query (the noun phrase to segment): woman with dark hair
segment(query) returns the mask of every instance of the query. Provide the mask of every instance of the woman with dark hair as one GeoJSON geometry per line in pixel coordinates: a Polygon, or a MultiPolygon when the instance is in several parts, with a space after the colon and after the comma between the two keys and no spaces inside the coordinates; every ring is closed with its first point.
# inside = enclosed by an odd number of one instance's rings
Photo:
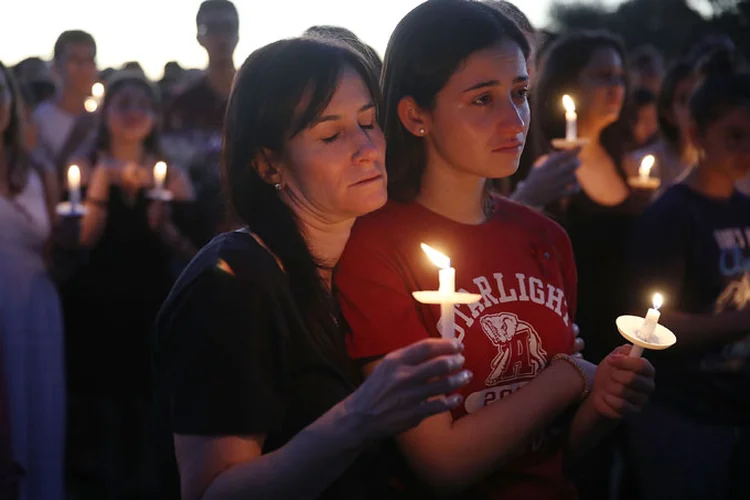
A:
{"type": "Polygon", "coordinates": [[[356,51],[363,55],[366,61],[369,62],[374,72],[376,79],[379,80],[382,69],[382,60],[375,50],[369,45],[365,43],[355,34],[350,30],[343,27],[327,25],[316,25],[306,29],[303,36],[311,36],[337,40],[347,44],[356,51]]]}
{"type": "MultiPolygon", "coordinates": [[[[102,480],[110,492],[126,490],[144,478],[151,455],[148,451],[151,407],[149,339],[153,321],[174,280],[174,274],[170,267],[174,259],[189,259],[195,251],[174,223],[170,211],[193,200],[192,188],[185,174],[176,165],[169,165],[164,186],[174,195],[171,204],[149,199],[148,193],[154,186],[154,164],[162,158],[159,148],[158,123],[160,104],[155,87],[140,75],[126,72],[114,75],[107,85],[107,91],[100,109],[101,121],[88,160],[78,161],[85,186],[84,206],[88,209],[81,222],[80,244],[88,253],[88,261],[62,287],[66,324],[69,386],[71,398],[71,451],[81,455],[71,456],[72,471],[84,474],[83,451],[94,448],[102,480]]],[[[102,498],[109,493],[97,492],[102,498]]]]}
{"type": "MultiPolygon", "coordinates": [[[[577,157],[579,150],[574,150],[555,152],[536,159],[533,165],[522,173],[501,179],[492,180],[494,190],[499,194],[507,196],[512,200],[534,208],[540,209],[561,199],[577,193],[579,188],[574,174],[580,163],[577,157]]],[[[513,3],[503,0],[484,0],[489,6],[497,9],[500,13],[514,21],[527,39],[530,49],[527,59],[527,69],[531,84],[533,83],[537,62],[537,51],[543,42],[541,34],[536,30],[523,12],[513,3]]]]}
{"type": "Polygon", "coordinates": [[[3,421],[10,423],[13,458],[27,471],[22,481],[20,498],[24,500],[62,500],[64,496],[63,467],[65,432],[65,401],[63,331],[62,316],[58,294],[46,266],[43,250],[50,237],[53,222],[45,194],[45,182],[54,181],[53,174],[34,162],[25,148],[23,129],[23,103],[16,84],[8,69],[0,62],[0,214],[0,348],[7,405],[0,408],[3,421]]]}
{"type": "Polygon", "coordinates": [[[707,75],[690,100],[690,136],[699,152],[697,164],[684,180],[672,186],[642,216],[631,240],[631,271],[638,276],[639,290],[647,293],[659,289],[667,296],[661,321],[678,333],[679,341],[675,348],[652,357],[660,371],[660,385],[654,396],[654,403],[631,422],[629,439],[631,463],[641,488],[640,498],[723,499],[750,498],[747,472],[750,467],[750,323],[750,198],[735,190],[736,182],[750,174],[750,73],[720,73],[707,75]]]}
{"type": "Polygon", "coordinates": [[[382,210],[359,219],[335,275],[341,306],[351,332],[348,344],[350,355],[359,361],[365,374],[374,377],[392,351],[424,338],[439,337],[440,306],[422,306],[411,297],[413,291],[437,289],[437,271],[420,250],[423,242],[445,253],[455,267],[456,289],[482,294],[479,303],[455,306],[455,332],[465,346],[466,367],[473,372],[472,381],[459,391],[464,403],[450,414],[436,415],[397,437],[397,443],[417,477],[442,495],[462,493],[467,498],[575,498],[575,490],[561,468],[564,450],[577,456],[626,413],[646,403],[654,374],[646,361],[626,358],[627,346],[617,350],[599,368],[573,356],[573,323],[576,307],[575,267],[569,242],[562,228],[538,213],[504,199],[492,200],[488,194],[488,179],[508,176],[516,170],[529,122],[527,59],[529,48],[525,37],[514,23],[484,3],[467,0],[429,0],[410,12],[398,25],[389,42],[384,65],[384,129],[388,143],[386,160],[390,201],[382,210]]]}
{"type": "Polygon", "coordinates": [[[252,53],[239,71],[229,102],[224,136],[223,169],[228,195],[244,229],[215,237],[193,260],[174,287],[157,320],[156,376],[167,492],[160,498],[172,498],[180,488],[183,500],[226,498],[414,498],[390,481],[392,461],[386,458],[379,441],[460,404],[457,396],[444,396],[468,382],[458,342],[431,339],[392,353],[364,384],[345,350],[344,339],[331,294],[331,274],[348,239],[355,218],[382,206],[386,199],[383,135],[376,121],[379,90],[369,65],[355,51],[337,42],[303,37],[275,42],[252,53]]]}
{"type": "Polygon", "coordinates": [[[695,65],[686,59],[682,59],[673,63],[667,71],[662,84],[661,91],[657,99],[657,114],[659,126],[659,138],[653,145],[637,151],[632,154],[634,164],[639,164],[643,157],[649,154],[655,155],[655,171],[661,180],[663,190],[680,180],[684,173],[694,166],[697,160],[697,151],[692,144],[688,135],[690,121],[688,109],[688,102],[696,82],[695,65]]]}

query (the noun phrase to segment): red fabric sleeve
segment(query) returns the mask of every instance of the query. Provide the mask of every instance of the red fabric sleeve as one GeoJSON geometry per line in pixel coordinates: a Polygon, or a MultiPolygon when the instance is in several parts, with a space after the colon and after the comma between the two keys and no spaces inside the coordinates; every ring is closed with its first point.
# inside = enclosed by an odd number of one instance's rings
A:
{"type": "Polygon", "coordinates": [[[382,236],[362,231],[354,233],[348,243],[335,275],[335,281],[340,308],[350,330],[347,336],[347,345],[350,356],[355,359],[382,357],[388,353],[428,337],[428,332],[421,321],[417,303],[413,298],[403,271],[403,265],[397,261],[397,255],[393,248],[383,242],[382,236]]]}

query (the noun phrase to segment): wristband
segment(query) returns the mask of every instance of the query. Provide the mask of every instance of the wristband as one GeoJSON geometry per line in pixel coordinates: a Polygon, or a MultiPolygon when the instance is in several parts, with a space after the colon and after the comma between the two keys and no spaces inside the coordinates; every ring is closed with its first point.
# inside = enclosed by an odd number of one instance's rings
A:
{"type": "Polygon", "coordinates": [[[563,353],[558,353],[551,358],[551,362],[559,360],[565,361],[574,367],[584,381],[584,389],[580,397],[580,400],[584,400],[590,393],[592,389],[593,385],[593,381],[589,378],[584,370],[580,365],[577,359],[567,354],[563,353]]]}

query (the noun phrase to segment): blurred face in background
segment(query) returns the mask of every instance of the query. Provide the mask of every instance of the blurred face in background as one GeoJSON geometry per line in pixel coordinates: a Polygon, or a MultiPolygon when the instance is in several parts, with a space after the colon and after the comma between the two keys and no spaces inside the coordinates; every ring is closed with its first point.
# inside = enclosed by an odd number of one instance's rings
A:
{"type": "Polygon", "coordinates": [[[690,134],[691,120],[689,108],[689,101],[697,82],[696,76],[689,76],[681,81],[677,86],[672,103],[670,120],[679,131],[682,143],[687,144],[690,140],[690,134]]]}
{"type": "Polygon", "coordinates": [[[633,126],[632,132],[637,147],[643,146],[649,143],[658,133],[659,127],[656,103],[651,103],[638,108],[636,116],[636,121],[633,126]]]}
{"type": "Polygon", "coordinates": [[[719,172],[734,182],[744,179],[750,174],[750,103],[731,110],[719,119],[711,123],[702,130],[693,130],[693,136],[695,141],[702,153],[702,159],[701,164],[715,172],[719,172]]]}
{"type": "Polygon", "coordinates": [[[578,82],[580,95],[586,97],[578,104],[579,108],[579,119],[590,127],[601,129],[617,121],[622,110],[625,98],[625,71],[622,58],[616,49],[604,46],[593,51],[592,55],[588,62],[579,75],[578,82]]]}
{"type": "Polygon", "coordinates": [[[238,33],[239,23],[236,13],[230,9],[205,12],[201,17],[198,27],[198,41],[207,51],[210,62],[228,64],[232,62],[235,49],[239,39],[238,33]]]}
{"type": "Polygon", "coordinates": [[[96,81],[97,73],[95,58],[95,49],[91,44],[85,43],[71,43],[66,46],[62,57],[56,62],[55,67],[56,72],[62,83],[65,88],[73,91],[77,94],[83,96],[90,95],[91,88],[96,81]]]}
{"type": "Polygon", "coordinates": [[[108,129],[112,138],[130,142],[143,141],[152,131],[156,125],[156,112],[154,100],[151,94],[144,84],[132,83],[125,83],[120,87],[115,89],[115,93],[110,96],[110,101],[105,113],[108,129]]]}

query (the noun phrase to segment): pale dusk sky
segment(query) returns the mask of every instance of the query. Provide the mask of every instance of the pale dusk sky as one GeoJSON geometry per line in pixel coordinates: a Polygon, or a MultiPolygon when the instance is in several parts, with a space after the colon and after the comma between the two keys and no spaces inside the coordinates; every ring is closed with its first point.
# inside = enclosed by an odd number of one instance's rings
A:
{"type": "MultiPolygon", "coordinates": [[[[49,58],[57,36],[66,29],[84,29],[94,36],[98,45],[98,63],[100,67],[118,67],[127,61],[138,60],[151,78],[160,78],[164,62],[176,60],[186,67],[203,67],[206,62],[205,53],[196,41],[195,15],[202,0],[0,0],[0,18],[4,21],[0,36],[0,59],[7,64],[13,64],[26,57],[34,55],[49,58]]],[[[239,65],[254,49],[278,39],[297,35],[313,24],[333,24],[349,28],[382,54],[393,29],[402,17],[423,0],[233,0],[240,14],[240,41],[234,58],[239,65]]],[[[539,26],[545,26],[550,0],[517,0],[516,4],[539,26]]],[[[605,0],[611,4],[617,0],[605,0]]]]}

